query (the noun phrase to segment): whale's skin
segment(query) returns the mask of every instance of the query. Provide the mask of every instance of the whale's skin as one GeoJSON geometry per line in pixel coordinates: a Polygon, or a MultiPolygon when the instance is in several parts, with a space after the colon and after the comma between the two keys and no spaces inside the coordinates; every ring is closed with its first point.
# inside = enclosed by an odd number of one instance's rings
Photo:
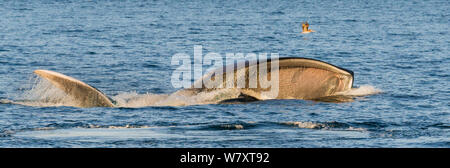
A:
{"type": "MultiPolygon", "coordinates": [[[[228,97],[223,100],[243,97],[247,100],[284,99],[301,99],[310,100],[334,95],[335,93],[345,91],[352,88],[354,77],[352,71],[321,61],[308,58],[289,57],[272,60],[246,62],[244,67],[239,69],[233,64],[222,67],[225,73],[227,66],[234,66],[234,77],[232,82],[236,82],[238,78],[246,81],[245,87],[239,88],[235,85],[234,87],[219,87],[220,83],[217,83],[217,87],[205,87],[203,82],[205,78],[213,79],[217,75],[223,75],[223,82],[221,86],[226,86],[226,73],[219,74],[211,73],[207,73],[203,78],[196,81],[191,88],[183,89],[173,93],[186,96],[195,95],[204,92],[208,92],[219,89],[233,89],[238,91],[234,97],[228,97]],[[268,69],[268,77],[270,80],[271,64],[276,60],[279,68],[277,69],[279,77],[278,82],[278,91],[275,97],[268,97],[262,93],[267,92],[269,88],[261,88],[259,81],[256,88],[249,87],[249,76],[256,75],[260,78],[265,76],[259,76],[258,73],[250,73],[249,69],[254,66],[267,65],[268,69]],[[194,85],[198,86],[199,81],[201,88],[195,88],[194,85]]],[[[97,89],[81,81],[57,72],[46,70],[35,70],[34,73],[48,80],[54,85],[62,90],[67,94],[77,101],[78,107],[115,107],[115,104],[107,96],[97,89]]]]}

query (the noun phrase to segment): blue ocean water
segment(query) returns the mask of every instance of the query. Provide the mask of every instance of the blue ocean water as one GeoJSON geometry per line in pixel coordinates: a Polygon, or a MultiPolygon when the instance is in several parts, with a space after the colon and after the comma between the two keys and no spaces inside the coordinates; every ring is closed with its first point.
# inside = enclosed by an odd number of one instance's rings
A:
{"type": "Polygon", "coordinates": [[[0,108],[0,147],[446,147],[450,147],[450,111],[449,0],[415,1],[390,0],[378,1],[255,1],[56,1],[43,0],[39,1],[0,1],[0,108]],[[33,70],[42,69],[57,71],[84,81],[111,96],[124,97],[148,93],[157,94],[170,94],[178,89],[172,87],[170,77],[176,67],[171,65],[171,57],[177,53],[193,54],[193,45],[202,45],[205,53],[279,53],[280,57],[304,57],[322,60],[355,71],[354,86],[374,88],[382,93],[358,97],[352,102],[341,103],[321,102],[302,100],[273,100],[239,104],[210,104],[183,106],[154,106],[134,108],[81,108],[66,106],[31,106],[12,103],[29,98],[26,93],[36,85],[33,70]],[[299,34],[302,21],[308,21],[315,33],[299,34]]]}

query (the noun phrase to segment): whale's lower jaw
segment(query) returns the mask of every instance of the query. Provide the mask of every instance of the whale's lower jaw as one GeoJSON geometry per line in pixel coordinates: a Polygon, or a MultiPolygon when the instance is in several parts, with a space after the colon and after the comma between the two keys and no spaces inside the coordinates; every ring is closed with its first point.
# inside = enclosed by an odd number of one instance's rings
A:
{"type": "Polygon", "coordinates": [[[113,107],[115,106],[109,98],[97,89],[81,81],[76,79],[57,72],[46,70],[36,70],[33,72],[41,77],[46,79],[52,83],[53,85],[62,90],[68,95],[72,97],[77,107],[113,107]]]}
{"type": "MultiPolygon", "coordinates": [[[[225,88],[233,90],[234,96],[225,96],[219,100],[212,102],[218,102],[227,103],[241,101],[251,101],[271,99],[299,99],[316,100],[319,98],[332,96],[336,93],[351,89],[353,82],[353,72],[321,61],[303,58],[281,58],[278,60],[279,66],[278,72],[279,78],[278,85],[278,89],[275,94],[266,94],[268,89],[254,88],[225,88]]],[[[47,80],[53,85],[62,90],[74,100],[77,107],[116,107],[112,100],[96,88],[89,85],[79,80],[54,71],[44,70],[35,70],[34,73],[47,80]]],[[[180,90],[172,94],[174,95],[181,94],[185,96],[201,95],[202,92],[216,91],[221,88],[217,87],[217,89],[195,88],[180,90]]],[[[248,72],[249,66],[255,66],[257,65],[248,64],[243,68],[237,70],[235,66],[235,71],[245,71],[240,74],[249,74],[248,72]]],[[[257,62],[258,67],[261,62],[257,62]]],[[[271,64],[270,60],[267,64],[271,64]]],[[[243,78],[248,78],[248,75],[243,78]]],[[[244,79],[248,82],[249,79],[244,79]]]]}

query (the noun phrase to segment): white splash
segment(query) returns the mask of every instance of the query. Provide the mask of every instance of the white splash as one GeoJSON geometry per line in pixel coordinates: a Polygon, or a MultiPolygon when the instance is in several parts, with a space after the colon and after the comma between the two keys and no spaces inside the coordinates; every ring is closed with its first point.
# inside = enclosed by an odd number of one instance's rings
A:
{"type": "Polygon", "coordinates": [[[308,122],[294,121],[296,122],[283,122],[280,124],[295,126],[301,128],[314,129],[333,130],[337,130],[354,131],[368,131],[364,128],[357,128],[350,126],[338,127],[336,128],[327,123],[308,122]]]}
{"type": "Polygon", "coordinates": [[[208,92],[202,92],[193,95],[185,92],[186,91],[179,91],[172,94],[155,94],[149,93],[143,94],[139,94],[135,92],[131,92],[121,93],[111,98],[115,100],[118,107],[134,107],[157,106],[185,106],[190,105],[209,104],[213,104],[226,99],[238,97],[239,93],[236,89],[221,89],[208,92]]]}
{"type": "Polygon", "coordinates": [[[46,106],[44,107],[51,106],[76,106],[75,101],[63,91],[56,87],[46,80],[41,79],[37,77],[36,79],[32,79],[34,84],[31,89],[27,90],[20,95],[16,95],[14,99],[18,101],[10,101],[14,104],[19,104],[29,106],[46,106]]]}
{"type": "Polygon", "coordinates": [[[336,93],[335,95],[342,96],[363,96],[377,94],[382,92],[381,90],[374,87],[375,86],[367,85],[363,85],[357,88],[353,88],[349,90],[341,92],[336,93]]]}
{"type": "Polygon", "coordinates": [[[317,129],[324,128],[326,125],[320,123],[306,122],[283,122],[285,123],[281,123],[287,125],[292,125],[300,128],[317,129]]]}
{"type": "MultiPolygon", "coordinates": [[[[195,94],[181,90],[171,94],[152,94],[154,93],[139,94],[135,91],[131,92],[123,92],[110,98],[115,101],[117,107],[121,107],[134,108],[150,106],[182,106],[204,104],[214,104],[226,99],[234,98],[238,97],[240,92],[235,89],[220,89],[207,92],[203,92],[195,94]]],[[[77,106],[76,101],[74,100],[60,89],[56,87],[46,80],[40,78],[36,78],[31,81],[33,84],[31,88],[23,92],[22,94],[14,96],[13,100],[1,99],[0,103],[7,104],[9,103],[14,104],[19,104],[29,106],[39,106],[43,107],[54,106],[77,106]]]]}

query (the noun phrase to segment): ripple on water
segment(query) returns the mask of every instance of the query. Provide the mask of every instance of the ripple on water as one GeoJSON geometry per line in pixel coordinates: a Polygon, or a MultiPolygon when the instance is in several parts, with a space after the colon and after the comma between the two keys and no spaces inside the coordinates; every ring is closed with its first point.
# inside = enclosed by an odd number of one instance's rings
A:
{"type": "MultiPolygon", "coordinates": [[[[229,3],[218,10],[202,10],[217,8],[217,4],[194,0],[180,8],[176,1],[143,3],[130,2],[113,5],[106,1],[85,1],[78,3],[59,2],[51,3],[32,1],[2,4],[0,43],[0,147],[445,147],[449,147],[448,118],[450,110],[448,84],[449,71],[448,42],[448,1],[432,0],[419,4],[403,0],[371,1],[344,1],[330,6],[319,3],[294,3],[274,0],[275,5],[253,1],[242,3],[229,3]],[[147,101],[162,98],[151,94],[167,94],[179,89],[173,87],[170,80],[172,73],[178,66],[171,64],[171,56],[177,53],[185,53],[193,57],[193,45],[203,45],[203,56],[212,51],[220,54],[233,53],[279,53],[280,57],[306,57],[322,60],[354,71],[357,88],[342,95],[322,99],[325,103],[315,101],[281,100],[260,101],[246,104],[223,104],[184,106],[171,105],[191,105],[206,101],[200,97],[171,97],[170,101],[159,103],[157,107],[141,107],[155,103],[147,101]],[[57,90],[41,87],[41,94],[24,93],[29,97],[14,96],[23,94],[24,89],[34,69],[47,69],[66,73],[92,84],[109,95],[113,95],[125,106],[118,108],[84,108],[64,107],[74,105],[57,90]],[[299,34],[302,21],[308,21],[315,33],[299,34]],[[372,97],[369,91],[374,91],[383,87],[382,93],[372,97]],[[36,99],[43,98],[44,102],[28,101],[36,99]]],[[[202,95],[212,99],[218,95],[202,95]]]]}

